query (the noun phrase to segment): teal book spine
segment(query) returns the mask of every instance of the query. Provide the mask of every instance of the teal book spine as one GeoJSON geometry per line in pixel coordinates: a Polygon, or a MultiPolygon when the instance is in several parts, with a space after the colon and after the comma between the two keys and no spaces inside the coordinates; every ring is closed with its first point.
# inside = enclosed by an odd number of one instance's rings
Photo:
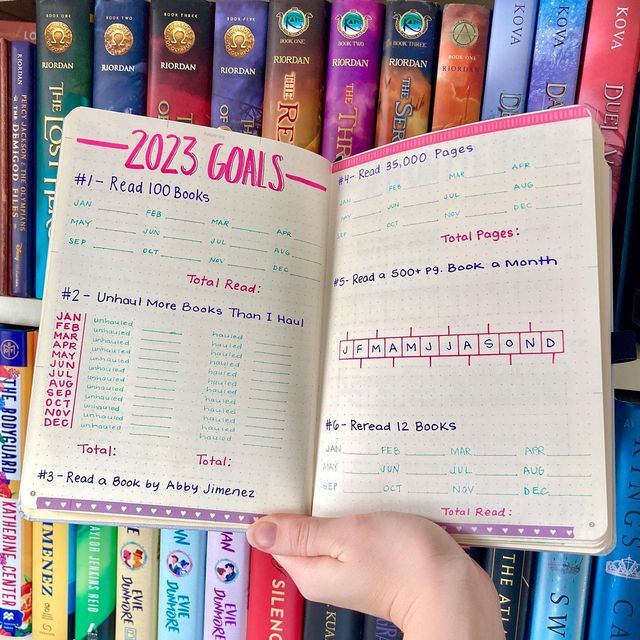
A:
{"type": "Polygon", "coordinates": [[[36,90],[37,95],[36,194],[36,296],[42,298],[50,230],[54,208],[54,198],[64,118],[74,107],[90,105],[92,66],[92,37],[90,13],[91,0],[36,0],[37,37],[36,90]]]}

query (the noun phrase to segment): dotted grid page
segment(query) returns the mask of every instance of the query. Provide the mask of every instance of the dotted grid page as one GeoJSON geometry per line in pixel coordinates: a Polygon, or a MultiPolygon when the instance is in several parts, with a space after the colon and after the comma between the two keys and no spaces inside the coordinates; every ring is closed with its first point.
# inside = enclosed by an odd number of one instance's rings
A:
{"type": "Polygon", "coordinates": [[[476,541],[495,539],[519,545],[578,545],[608,536],[605,460],[605,410],[601,340],[600,303],[598,277],[592,122],[582,107],[462,127],[383,148],[335,165],[333,177],[337,216],[323,390],[314,513],[325,516],[381,509],[398,509],[423,514],[439,522],[452,533],[476,541]]]}
{"type": "Polygon", "coordinates": [[[28,512],[36,508],[72,520],[99,514],[211,526],[212,520],[241,525],[256,514],[275,510],[309,511],[317,415],[322,304],[326,251],[329,163],[315,154],[262,139],[202,127],[80,108],[65,120],[63,158],[60,170],[25,464],[23,501],[28,512]]]}

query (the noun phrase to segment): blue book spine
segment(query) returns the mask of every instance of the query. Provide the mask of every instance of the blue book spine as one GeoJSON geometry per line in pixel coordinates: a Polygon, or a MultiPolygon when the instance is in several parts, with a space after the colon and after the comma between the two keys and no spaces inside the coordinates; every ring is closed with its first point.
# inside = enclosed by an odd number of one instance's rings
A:
{"type": "Polygon", "coordinates": [[[35,205],[34,138],[35,116],[35,46],[29,43],[16,41],[10,43],[11,67],[11,257],[10,295],[22,297],[33,297],[35,292],[35,205]]]}
{"type": "Polygon", "coordinates": [[[591,556],[563,553],[542,552],[537,554],[533,585],[529,640],[547,640],[551,638],[560,637],[566,640],[582,640],[585,628],[591,563],[591,556]]]}
{"type": "Polygon", "coordinates": [[[146,113],[147,62],[148,54],[148,2],[144,0],[95,0],[93,81],[93,106],[101,109],[142,115],[146,113]]]}
{"type": "Polygon", "coordinates": [[[630,640],[640,640],[640,404],[616,399],[615,405],[616,485],[616,522],[617,546],[607,555],[596,558],[594,564],[587,636],[588,640],[600,640],[612,638],[623,638],[630,640]]]}
{"type": "Polygon", "coordinates": [[[538,5],[538,0],[495,0],[491,28],[491,34],[487,62],[487,69],[482,107],[481,119],[485,120],[518,114],[525,111],[533,43],[538,5]]]}
{"type": "Polygon", "coordinates": [[[574,104],[586,16],[588,0],[541,0],[539,8],[527,104],[527,112],[542,110],[574,104]]]}
{"type": "Polygon", "coordinates": [[[160,552],[158,619],[158,640],[181,638],[203,638],[204,605],[207,533],[203,531],[162,529],[161,533],[160,552]]]}
{"type": "Polygon", "coordinates": [[[262,132],[263,104],[269,3],[259,0],[217,0],[215,10],[215,25],[211,111],[211,126],[244,133],[260,136],[262,132]]]}
{"type": "Polygon", "coordinates": [[[362,635],[362,640],[402,640],[403,634],[401,630],[392,623],[384,619],[369,615],[364,615],[362,635]]]}

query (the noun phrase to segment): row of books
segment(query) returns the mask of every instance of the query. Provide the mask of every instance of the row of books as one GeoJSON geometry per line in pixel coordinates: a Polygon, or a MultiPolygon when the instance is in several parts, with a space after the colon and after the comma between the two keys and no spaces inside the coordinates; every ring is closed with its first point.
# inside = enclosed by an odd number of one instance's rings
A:
{"type": "MultiPolygon", "coordinates": [[[[306,602],[282,567],[269,555],[250,549],[243,531],[203,531],[41,523],[21,521],[17,502],[24,437],[37,339],[34,331],[7,327],[0,330],[0,390],[2,527],[0,585],[0,635],[20,636],[33,632],[35,638],[121,640],[179,637],[259,640],[274,634],[283,640],[316,640],[334,636],[346,640],[399,637],[399,632],[391,623],[324,604],[306,602]]],[[[506,639],[535,640],[552,637],[598,640],[613,627],[620,630],[619,637],[633,637],[640,613],[640,563],[636,555],[640,537],[637,502],[639,498],[640,404],[620,400],[616,403],[618,544],[608,556],[597,558],[572,554],[472,549],[471,553],[492,577],[499,594],[506,639]]]]}
{"type": "Polygon", "coordinates": [[[0,294],[28,297],[42,295],[64,115],[79,105],[178,120],[269,137],[320,152],[332,161],[410,136],[471,122],[573,104],[577,99],[591,108],[607,139],[607,157],[613,169],[614,198],[617,191],[640,49],[640,19],[637,6],[621,7],[611,0],[593,0],[587,26],[588,0],[496,1],[492,18],[487,8],[471,4],[439,5],[421,0],[391,0],[386,5],[374,0],[337,0],[329,7],[324,0],[220,0],[214,5],[206,0],[182,1],[178,10],[170,0],[96,0],[93,27],[90,0],[38,0],[38,55],[27,45],[14,43],[0,51],[6,96],[0,107],[5,188],[0,199],[0,294]]]}

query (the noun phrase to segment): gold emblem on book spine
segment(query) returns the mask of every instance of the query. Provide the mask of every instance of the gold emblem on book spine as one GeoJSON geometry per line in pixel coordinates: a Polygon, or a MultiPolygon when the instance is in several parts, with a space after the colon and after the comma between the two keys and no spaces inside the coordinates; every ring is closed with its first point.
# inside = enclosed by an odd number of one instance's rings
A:
{"type": "Polygon", "coordinates": [[[179,54],[183,54],[189,51],[193,46],[195,42],[195,34],[190,25],[182,21],[173,21],[166,26],[164,33],[164,39],[167,49],[173,53],[179,54]]]}
{"type": "Polygon", "coordinates": [[[134,39],[131,31],[126,25],[119,23],[112,23],[106,30],[104,36],[104,43],[106,51],[111,55],[116,56],[120,56],[126,54],[132,48],[134,39]]]}
{"type": "Polygon", "coordinates": [[[248,27],[241,25],[233,25],[226,32],[224,38],[225,49],[230,56],[237,58],[241,58],[247,56],[252,50],[255,44],[255,38],[252,32],[248,27]]]}
{"type": "Polygon", "coordinates": [[[461,20],[455,23],[451,31],[451,39],[457,46],[466,47],[473,45],[477,41],[479,33],[477,27],[473,23],[466,20],[461,20]]]}
{"type": "Polygon", "coordinates": [[[59,54],[67,51],[71,46],[73,39],[73,34],[71,29],[66,23],[59,21],[53,21],[47,25],[44,31],[44,38],[47,48],[53,53],[59,54]]]}

